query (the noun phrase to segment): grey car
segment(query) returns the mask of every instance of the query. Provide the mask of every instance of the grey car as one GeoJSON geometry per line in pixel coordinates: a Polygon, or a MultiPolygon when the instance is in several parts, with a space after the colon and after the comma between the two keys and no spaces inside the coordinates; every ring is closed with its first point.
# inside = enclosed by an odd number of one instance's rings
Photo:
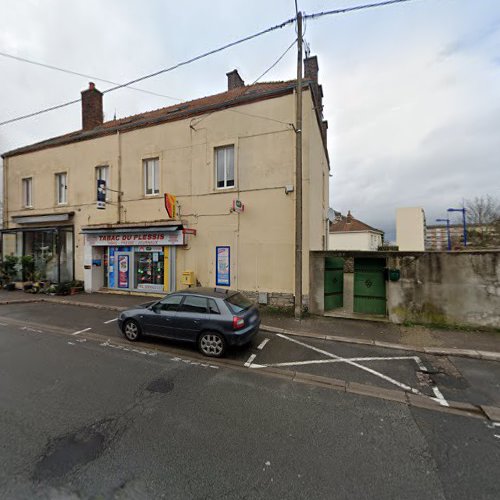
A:
{"type": "Polygon", "coordinates": [[[117,325],[129,341],[137,341],[142,334],[190,342],[196,342],[199,349],[205,356],[218,357],[224,356],[227,346],[241,346],[249,343],[260,327],[260,316],[257,306],[241,293],[233,290],[225,289],[196,287],[172,293],[160,300],[121,312],[117,325]]]}

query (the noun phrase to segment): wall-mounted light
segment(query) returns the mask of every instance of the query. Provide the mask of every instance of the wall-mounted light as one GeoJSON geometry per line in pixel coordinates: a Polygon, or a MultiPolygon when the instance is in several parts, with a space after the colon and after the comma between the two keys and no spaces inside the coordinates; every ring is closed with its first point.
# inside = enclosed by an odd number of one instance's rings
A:
{"type": "Polygon", "coordinates": [[[294,191],[294,186],[292,185],[285,185],[284,191],[285,189],[285,194],[287,195],[292,192],[294,191]]]}

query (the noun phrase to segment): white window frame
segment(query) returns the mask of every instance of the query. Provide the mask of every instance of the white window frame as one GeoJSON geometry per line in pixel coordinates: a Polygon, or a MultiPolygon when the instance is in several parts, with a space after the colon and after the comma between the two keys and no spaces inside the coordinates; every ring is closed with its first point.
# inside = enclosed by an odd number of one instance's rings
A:
{"type": "Polygon", "coordinates": [[[218,190],[229,189],[234,189],[236,186],[236,180],[235,157],[235,144],[229,144],[224,146],[214,147],[215,184],[215,188],[218,190]],[[223,179],[219,180],[218,175],[218,151],[224,151],[223,179]],[[228,170],[229,172],[228,163],[228,151],[232,151],[232,167],[233,175],[232,179],[228,178],[228,170]],[[219,181],[223,181],[223,186],[219,186],[219,181]],[[232,186],[227,184],[232,181],[232,186]]]}
{"type": "Polygon", "coordinates": [[[143,159],[143,167],[144,189],[144,196],[150,197],[151,196],[158,196],[160,192],[160,177],[159,160],[158,156],[153,158],[143,159]],[[151,187],[151,192],[148,193],[148,180],[151,176],[152,180],[151,187]]]}
{"type": "Polygon", "coordinates": [[[22,193],[23,207],[26,208],[31,208],[33,207],[32,200],[33,202],[32,195],[32,186],[33,182],[32,181],[33,177],[22,178],[22,193]]]}
{"type": "Polygon", "coordinates": [[[66,205],[68,202],[68,198],[67,194],[68,188],[67,176],[67,172],[60,172],[55,174],[56,188],[56,205],[66,205]]]}
{"type": "Polygon", "coordinates": [[[111,201],[111,191],[107,190],[110,188],[110,170],[109,165],[100,165],[95,167],[95,176],[94,187],[96,199],[97,199],[97,180],[106,180],[106,201],[111,201]]]}

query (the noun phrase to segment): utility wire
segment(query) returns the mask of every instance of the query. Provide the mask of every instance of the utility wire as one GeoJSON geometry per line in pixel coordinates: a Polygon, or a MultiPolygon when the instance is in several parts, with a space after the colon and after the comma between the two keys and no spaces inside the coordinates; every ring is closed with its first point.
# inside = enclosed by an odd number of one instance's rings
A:
{"type": "MultiPolygon", "coordinates": [[[[117,90],[173,70],[227,49],[275,30],[283,28],[296,22],[295,16],[283,22],[254,34],[230,43],[175,65],[116,86],[102,92],[103,94],[117,90]]],[[[388,0],[383,2],[362,5],[341,9],[326,11],[305,15],[304,14],[303,19],[317,19],[328,15],[341,14],[355,11],[413,1],[414,0],[388,0]]],[[[54,110],[59,109],[80,102],[80,99],[78,99],[37,111],[32,113],[7,120],[0,123],[1,126],[32,117],[54,110]]]]}
{"type": "MultiPolygon", "coordinates": [[[[248,86],[244,86],[241,93],[232,99],[234,100],[244,96],[252,87],[254,85],[270,71],[281,61],[290,50],[297,42],[297,39],[295,39],[271,66],[264,71],[259,77],[248,86]]],[[[194,124],[192,119],[190,127],[194,129],[197,126],[203,121],[210,116],[217,110],[215,110],[203,116],[194,124]]],[[[284,122],[279,122],[287,125],[291,125],[291,124],[284,122]]],[[[230,112],[234,110],[229,109],[230,112]]],[[[258,115],[252,115],[256,117],[258,115]]],[[[246,114],[245,112],[241,114],[246,114]]],[[[264,116],[260,118],[265,118],[264,116]]],[[[276,121],[275,119],[271,121],[276,121]]]]}
{"type": "MultiPolygon", "coordinates": [[[[120,85],[119,83],[98,77],[81,73],[66,69],[32,60],[18,56],[2,52],[0,52],[0,56],[38,66],[57,71],[72,75],[79,76],[107,83],[114,85],[120,85]]],[[[134,87],[130,86],[127,88],[145,93],[178,101],[181,101],[182,99],[166,95],[161,94],[147,90],[134,87]]]]}
{"type": "Polygon", "coordinates": [[[360,5],[346,8],[320,12],[307,15],[305,14],[303,15],[303,19],[316,19],[328,15],[340,14],[372,8],[386,6],[400,3],[404,3],[409,2],[415,0],[388,0],[383,2],[368,4],[360,5]]]}
{"type": "MultiPolygon", "coordinates": [[[[103,94],[117,90],[164,73],[172,71],[178,68],[189,64],[242,43],[253,39],[278,29],[281,29],[295,22],[295,18],[291,18],[277,25],[268,28],[259,32],[240,39],[187,60],[176,64],[172,66],[144,76],[132,80],[123,84],[117,85],[104,91],[103,94]]],[[[80,102],[80,99],[43,109],[29,114],[28,114],[0,122],[0,126],[15,122],[42,114],[54,110],[58,109],[80,102]]]]}

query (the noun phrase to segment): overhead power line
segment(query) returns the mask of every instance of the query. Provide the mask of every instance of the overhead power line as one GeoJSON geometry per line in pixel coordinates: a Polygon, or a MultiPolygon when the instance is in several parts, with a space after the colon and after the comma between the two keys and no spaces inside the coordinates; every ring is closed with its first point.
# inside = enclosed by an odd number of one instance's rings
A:
{"type": "MultiPolygon", "coordinates": [[[[0,56],[38,66],[57,71],[72,75],[79,76],[107,83],[114,85],[121,85],[114,81],[66,69],[32,60],[22,57],[2,52],[0,52],[0,56]]],[[[131,86],[128,86],[128,88],[145,93],[178,101],[181,101],[181,99],[174,97],[131,86]]]]}
{"type": "Polygon", "coordinates": [[[303,14],[303,19],[316,19],[325,16],[330,15],[341,14],[356,11],[372,8],[392,5],[394,4],[410,2],[415,0],[388,0],[382,2],[360,5],[351,7],[320,12],[307,15],[308,14],[303,14]]]}
{"type": "MultiPolygon", "coordinates": [[[[187,65],[204,58],[245,42],[251,40],[268,33],[285,27],[295,22],[295,18],[291,18],[277,25],[265,29],[259,32],[240,39],[192,58],[169,67],[132,80],[123,84],[120,84],[103,91],[103,94],[111,92],[134,84],[139,82],[174,70],[180,67],[187,65]]],[[[0,122],[0,126],[15,122],[42,114],[54,110],[58,109],[80,102],[80,100],[78,99],[44,109],[28,114],[0,122]]]]}
{"type": "MultiPolygon", "coordinates": [[[[296,22],[295,16],[283,22],[254,34],[240,39],[182,62],[155,72],[135,79],[125,83],[116,85],[104,91],[103,94],[120,89],[159,75],[171,71],[232,47],[261,36],[275,30],[283,28],[296,22]]],[[[360,5],[348,8],[338,9],[303,15],[303,20],[312,19],[317,19],[329,15],[341,14],[350,12],[402,3],[406,3],[415,0],[389,0],[382,2],[360,5]]],[[[36,116],[44,113],[62,108],[80,102],[80,99],[78,99],[47,108],[28,114],[0,122],[0,126],[6,125],[15,122],[36,116]]]]}

